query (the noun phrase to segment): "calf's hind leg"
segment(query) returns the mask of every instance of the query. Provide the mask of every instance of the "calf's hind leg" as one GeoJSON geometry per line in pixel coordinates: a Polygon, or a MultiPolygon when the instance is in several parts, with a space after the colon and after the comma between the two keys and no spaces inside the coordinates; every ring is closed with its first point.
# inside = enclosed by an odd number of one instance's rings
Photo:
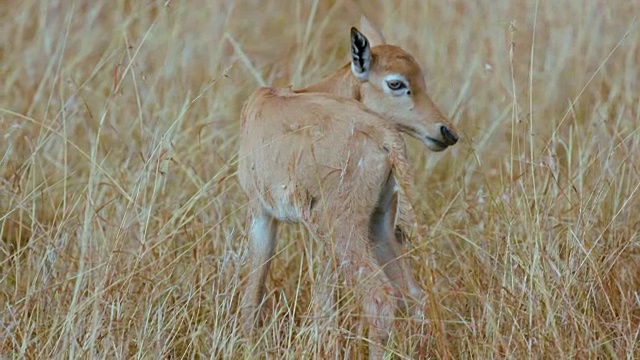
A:
{"type": "Polygon", "coordinates": [[[265,283],[269,270],[271,261],[274,255],[276,246],[277,220],[270,215],[267,211],[260,206],[258,209],[250,210],[251,217],[252,217],[249,234],[249,243],[248,262],[247,266],[249,270],[248,281],[241,304],[242,322],[242,327],[246,336],[250,336],[252,331],[258,320],[265,289],[265,283]]]}

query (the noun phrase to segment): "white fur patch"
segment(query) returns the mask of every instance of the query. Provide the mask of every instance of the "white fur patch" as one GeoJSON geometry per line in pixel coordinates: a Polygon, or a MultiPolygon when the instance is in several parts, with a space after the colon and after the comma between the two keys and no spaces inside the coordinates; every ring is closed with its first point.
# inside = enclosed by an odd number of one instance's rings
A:
{"type": "Polygon", "coordinates": [[[254,246],[259,246],[260,248],[259,253],[267,252],[270,247],[270,241],[269,236],[270,232],[269,225],[269,219],[263,216],[259,216],[253,219],[251,229],[252,237],[254,240],[254,246]]]}
{"type": "Polygon", "coordinates": [[[364,72],[359,72],[354,63],[352,61],[351,66],[351,68],[352,72],[357,79],[361,81],[363,81],[367,80],[369,76],[369,72],[365,70],[364,72]]]}

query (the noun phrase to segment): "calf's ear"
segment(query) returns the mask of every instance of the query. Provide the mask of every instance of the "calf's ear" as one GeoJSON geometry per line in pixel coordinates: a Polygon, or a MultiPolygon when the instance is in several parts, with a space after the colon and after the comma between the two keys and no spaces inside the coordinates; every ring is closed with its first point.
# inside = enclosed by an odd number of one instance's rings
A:
{"type": "Polygon", "coordinates": [[[371,52],[368,39],[356,28],[352,26],[351,31],[351,68],[353,73],[360,81],[364,81],[368,80],[371,67],[371,52]]]}
{"type": "Polygon", "coordinates": [[[360,19],[360,31],[368,38],[371,47],[386,44],[386,40],[380,30],[372,24],[372,23],[366,16],[362,15],[360,19]]]}

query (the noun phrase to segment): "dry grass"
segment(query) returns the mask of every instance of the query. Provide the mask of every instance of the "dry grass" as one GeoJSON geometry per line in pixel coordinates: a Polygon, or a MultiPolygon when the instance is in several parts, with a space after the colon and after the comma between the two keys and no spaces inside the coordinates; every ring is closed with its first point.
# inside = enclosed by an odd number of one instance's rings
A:
{"type": "MultiPolygon", "coordinates": [[[[326,343],[352,356],[362,356],[367,341],[353,301],[344,300],[337,328],[324,328],[311,318],[309,287],[322,267],[305,232],[298,227],[284,227],[269,283],[271,303],[261,342],[251,346],[237,328],[236,303],[241,292],[245,257],[244,197],[234,176],[241,104],[258,83],[304,85],[316,80],[348,61],[348,29],[360,17],[356,9],[333,1],[133,1],[119,0],[73,1],[3,0],[0,26],[0,126],[2,133],[0,164],[0,358],[242,358],[265,354],[269,358],[315,357],[326,343]]],[[[426,68],[432,98],[454,119],[463,140],[446,153],[434,154],[412,139],[407,139],[416,172],[420,219],[431,235],[426,243],[410,243],[413,269],[430,296],[426,320],[400,321],[388,347],[402,358],[632,358],[640,355],[640,133],[640,6],[638,2],[621,0],[547,1],[378,1],[360,4],[391,41],[411,50],[426,68]]]]}

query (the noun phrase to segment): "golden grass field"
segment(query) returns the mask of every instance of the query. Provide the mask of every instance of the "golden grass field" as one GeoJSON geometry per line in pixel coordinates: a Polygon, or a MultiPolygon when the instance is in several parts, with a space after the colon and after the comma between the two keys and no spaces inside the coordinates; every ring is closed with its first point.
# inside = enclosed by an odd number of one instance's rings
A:
{"type": "Polygon", "coordinates": [[[363,358],[367,350],[367,333],[356,303],[348,296],[341,304],[337,326],[327,327],[311,312],[310,288],[327,260],[315,256],[313,243],[302,226],[281,227],[277,254],[267,283],[269,304],[261,335],[252,343],[240,331],[236,309],[246,272],[245,198],[235,177],[240,105],[260,83],[304,87],[349,62],[349,30],[363,12],[382,29],[388,41],[408,49],[424,67],[431,96],[457,127],[462,141],[444,153],[434,153],[407,136],[411,162],[415,165],[414,205],[429,237],[423,242],[411,238],[409,249],[414,274],[428,295],[424,319],[399,317],[387,349],[398,358],[628,359],[640,356],[640,18],[640,2],[620,0],[548,1],[314,1],[246,0],[242,1],[2,0],[0,14],[0,150],[0,358],[46,359],[51,358],[234,358],[363,358]]]}

